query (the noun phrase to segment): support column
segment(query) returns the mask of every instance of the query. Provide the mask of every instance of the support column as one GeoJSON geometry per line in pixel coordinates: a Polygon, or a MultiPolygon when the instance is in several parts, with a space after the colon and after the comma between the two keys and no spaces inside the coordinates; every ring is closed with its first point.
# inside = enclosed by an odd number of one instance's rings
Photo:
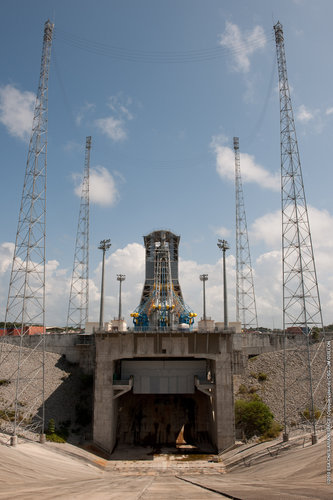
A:
{"type": "Polygon", "coordinates": [[[235,443],[235,426],[234,407],[233,384],[231,354],[227,352],[221,354],[218,359],[215,360],[215,394],[213,408],[214,408],[214,412],[216,435],[216,440],[215,444],[219,453],[235,443]]]}
{"type": "Polygon", "coordinates": [[[118,400],[113,398],[114,394],[113,387],[113,376],[115,364],[114,360],[110,359],[110,355],[105,349],[103,339],[96,336],[96,361],[94,399],[93,439],[94,443],[111,454],[116,443],[117,416],[118,408],[118,400]]]}

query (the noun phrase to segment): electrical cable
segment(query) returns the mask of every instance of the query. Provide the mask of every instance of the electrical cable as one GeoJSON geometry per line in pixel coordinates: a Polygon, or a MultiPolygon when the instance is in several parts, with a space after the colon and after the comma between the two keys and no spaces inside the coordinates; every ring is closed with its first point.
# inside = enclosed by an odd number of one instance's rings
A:
{"type": "Polygon", "coordinates": [[[193,49],[178,51],[156,51],[128,48],[108,44],[87,39],[83,37],[72,34],[58,28],[56,29],[55,38],[69,46],[88,52],[117,60],[139,63],[164,64],[176,64],[212,61],[230,55],[237,55],[245,51],[250,52],[262,47],[267,40],[265,36],[260,36],[253,38],[249,43],[240,42],[231,47],[227,47],[220,45],[213,47],[198,49],[193,49]]]}

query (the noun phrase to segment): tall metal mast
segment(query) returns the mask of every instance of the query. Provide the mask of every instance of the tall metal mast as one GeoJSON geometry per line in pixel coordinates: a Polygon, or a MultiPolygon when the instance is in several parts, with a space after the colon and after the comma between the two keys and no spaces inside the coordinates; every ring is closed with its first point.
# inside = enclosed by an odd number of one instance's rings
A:
{"type": "MultiPolygon", "coordinates": [[[[296,132],[287,74],[286,60],[282,25],[278,22],[274,27],[277,54],[280,102],[281,189],[282,217],[282,261],[283,283],[283,329],[285,333],[284,366],[284,433],[287,440],[291,404],[309,420],[313,429],[312,442],[317,442],[316,429],[316,409],[320,410],[322,402],[315,401],[317,385],[321,380],[321,376],[315,377],[315,371],[312,363],[317,355],[319,345],[311,346],[311,328],[318,327],[322,332],[323,322],[313,248],[306,201],[296,132]],[[303,340],[291,348],[288,332],[295,330],[299,332],[294,339],[299,341],[300,334],[303,340]],[[290,362],[297,362],[301,371],[290,370],[290,362]]],[[[318,374],[318,358],[315,366],[318,374]]]]}
{"type": "Polygon", "coordinates": [[[236,202],[236,321],[241,321],[243,329],[253,328],[257,329],[258,325],[257,312],[252,268],[249,243],[243,191],[242,185],[240,165],[239,138],[234,136],[233,140],[235,157],[235,180],[236,202]]]}
{"type": "Polygon", "coordinates": [[[10,364],[13,371],[9,380],[15,385],[15,393],[11,401],[7,402],[5,412],[10,416],[6,430],[16,438],[18,428],[24,427],[44,433],[44,404],[45,296],[45,243],[47,145],[48,99],[48,84],[52,37],[54,25],[48,20],[44,27],[43,44],[39,82],[35,105],[31,137],[29,147],[16,238],[5,318],[5,329],[20,336],[20,344],[16,349],[3,341],[1,362],[10,364]],[[41,330],[38,343],[34,350],[24,348],[26,338],[30,332],[28,328],[33,325],[39,325],[41,330]],[[33,359],[33,371],[27,372],[27,358],[33,359]],[[28,401],[23,408],[21,402],[27,392],[29,394],[28,401]],[[15,325],[17,330],[10,330],[15,325]]]}
{"type": "Polygon", "coordinates": [[[89,180],[90,162],[91,136],[86,137],[85,157],[84,172],[82,186],[80,207],[77,231],[75,247],[74,260],[70,293],[67,321],[67,326],[66,331],[68,332],[69,328],[77,329],[82,332],[88,319],[89,285],[89,180]]]}

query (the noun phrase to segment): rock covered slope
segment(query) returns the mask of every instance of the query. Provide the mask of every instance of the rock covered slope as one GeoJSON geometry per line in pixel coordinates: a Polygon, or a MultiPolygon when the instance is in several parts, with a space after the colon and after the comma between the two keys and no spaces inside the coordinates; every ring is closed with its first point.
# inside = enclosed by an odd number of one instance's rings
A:
{"type": "MultiPolygon", "coordinates": [[[[78,440],[84,433],[89,432],[89,424],[91,420],[92,404],[92,377],[84,374],[78,366],[68,362],[65,357],[55,353],[45,352],[45,416],[46,428],[50,419],[54,419],[57,428],[65,423],[65,427],[72,433],[74,431],[73,437],[78,436],[78,440]]],[[[18,355],[18,347],[4,344],[0,366],[0,419],[2,415],[1,411],[14,399],[16,385],[15,380],[18,355]]],[[[19,402],[23,409],[29,406],[36,393],[34,387],[27,383],[26,377],[40,369],[40,358],[38,352],[30,356],[31,350],[23,347],[23,362],[21,368],[21,375],[24,379],[23,386],[27,388],[19,395],[19,402]]],[[[2,418],[0,426],[5,428],[5,423],[2,418]]],[[[41,377],[38,381],[38,391],[41,386],[41,377]]]]}
{"type": "MultiPolygon", "coordinates": [[[[244,375],[235,377],[235,399],[246,397],[251,397],[251,394],[257,394],[269,407],[275,418],[278,422],[283,423],[284,417],[283,413],[284,403],[284,361],[283,351],[262,354],[249,359],[244,375]]],[[[307,362],[307,349],[288,350],[286,369],[287,405],[287,421],[293,426],[298,426],[304,423],[303,412],[307,412],[310,406],[309,389],[309,374],[307,362]]],[[[310,348],[310,357],[312,361],[312,380],[315,404],[315,409],[320,410],[324,409],[327,399],[326,362],[326,354],[325,343],[315,344],[310,348]]]]}

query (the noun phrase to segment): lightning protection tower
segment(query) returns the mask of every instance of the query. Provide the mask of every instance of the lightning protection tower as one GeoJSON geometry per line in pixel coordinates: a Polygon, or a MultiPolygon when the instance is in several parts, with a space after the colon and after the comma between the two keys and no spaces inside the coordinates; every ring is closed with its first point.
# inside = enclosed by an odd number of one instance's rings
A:
{"type": "Polygon", "coordinates": [[[86,139],[85,155],[84,172],[82,184],[80,208],[75,247],[74,260],[71,285],[68,311],[66,332],[68,333],[69,328],[82,332],[88,319],[89,283],[89,178],[90,162],[91,138],[89,135],[86,139]]]}
{"type": "Polygon", "coordinates": [[[1,367],[5,373],[11,390],[4,404],[3,411],[2,425],[14,444],[17,438],[18,429],[24,428],[44,434],[44,378],[45,328],[45,241],[47,144],[48,85],[52,37],[54,25],[48,20],[44,27],[43,44],[40,74],[24,181],[9,288],[5,319],[7,334],[19,337],[19,344],[15,346],[10,344],[4,336],[1,346],[1,367]],[[25,348],[27,336],[38,331],[38,340],[34,349],[25,348]]]}
{"type": "Polygon", "coordinates": [[[241,176],[239,145],[239,138],[234,136],[233,140],[235,157],[235,180],[236,202],[236,321],[241,321],[243,329],[253,328],[258,329],[257,312],[252,268],[248,235],[247,224],[244,200],[241,176]]]}
{"type": "Polygon", "coordinates": [[[284,353],[284,438],[288,439],[290,421],[299,422],[299,416],[310,424],[312,431],[312,442],[316,443],[316,420],[321,417],[325,410],[323,401],[319,397],[318,389],[325,372],[325,358],[323,323],[315,263],[298,145],[287,73],[284,39],[282,26],[279,22],[274,26],[279,80],[280,115],[281,179],[282,228],[283,313],[284,353]],[[313,344],[312,331],[317,327],[322,341],[313,344]]]}

